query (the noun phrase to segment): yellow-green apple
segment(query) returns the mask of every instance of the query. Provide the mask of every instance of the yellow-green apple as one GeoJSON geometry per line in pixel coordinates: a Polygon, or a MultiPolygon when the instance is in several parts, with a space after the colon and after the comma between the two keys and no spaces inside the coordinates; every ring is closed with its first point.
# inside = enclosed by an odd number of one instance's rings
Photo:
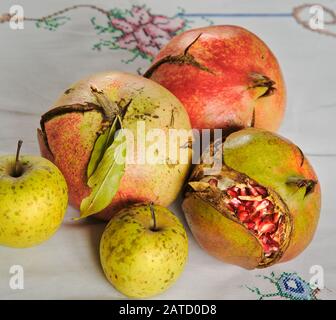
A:
{"type": "Polygon", "coordinates": [[[57,167],[45,158],[29,155],[20,156],[19,154],[22,141],[19,142],[16,156],[10,155],[0,156],[0,245],[20,248],[29,247],[39,244],[50,238],[61,225],[67,206],[68,198],[66,181],[57,167]]]}
{"type": "Polygon", "coordinates": [[[186,263],[188,252],[188,239],[184,228],[176,216],[175,216],[167,209],[158,205],[146,204],[138,204],[126,208],[118,212],[110,221],[103,234],[100,245],[100,254],[102,267],[107,278],[117,290],[130,297],[141,298],[149,297],[161,293],[174,283],[181,273],[186,263]]]}

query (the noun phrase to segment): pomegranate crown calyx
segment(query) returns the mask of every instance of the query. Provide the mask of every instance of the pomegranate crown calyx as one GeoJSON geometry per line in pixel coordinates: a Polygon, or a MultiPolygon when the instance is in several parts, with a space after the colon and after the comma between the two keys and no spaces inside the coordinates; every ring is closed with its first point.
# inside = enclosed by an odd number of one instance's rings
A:
{"type": "Polygon", "coordinates": [[[298,187],[299,189],[304,188],[305,188],[305,192],[304,197],[305,197],[314,192],[315,187],[318,182],[318,181],[310,179],[306,179],[301,177],[290,177],[289,179],[288,177],[287,184],[290,185],[294,185],[298,187]]]}

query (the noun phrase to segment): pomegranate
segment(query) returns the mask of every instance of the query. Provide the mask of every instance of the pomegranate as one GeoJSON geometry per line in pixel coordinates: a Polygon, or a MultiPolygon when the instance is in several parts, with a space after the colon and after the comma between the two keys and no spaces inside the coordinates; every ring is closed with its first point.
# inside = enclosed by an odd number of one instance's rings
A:
{"type": "Polygon", "coordinates": [[[280,125],[284,114],[286,98],[284,81],[277,60],[267,45],[254,34],[243,28],[236,26],[223,25],[200,28],[187,31],[176,36],[161,50],[151,66],[144,75],[161,84],[177,96],[184,105],[189,115],[192,127],[197,129],[214,128],[225,129],[229,132],[249,126],[276,131],[280,125]]]}
{"type": "Polygon", "coordinates": [[[226,262],[238,265],[248,269],[268,267],[273,264],[290,260],[296,256],[306,248],[312,239],[318,222],[320,211],[320,186],[313,169],[300,149],[289,141],[273,133],[255,128],[248,128],[230,134],[223,143],[215,141],[210,148],[212,154],[224,154],[221,169],[213,173],[204,171],[209,168],[209,155],[203,155],[201,164],[195,167],[189,181],[182,206],[192,232],[201,247],[214,256],[226,262]]]}
{"type": "MultiPolygon", "coordinates": [[[[93,75],[72,85],[57,101],[50,111],[41,116],[41,127],[38,131],[39,144],[42,155],[54,162],[64,175],[69,187],[69,196],[70,202],[75,208],[80,208],[83,200],[91,194],[92,189],[88,184],[88,166],[93,156],[94,147],[100,137],[114,121],[114,108],[119,113],[123,129],[128,129],[133,135],[135,139],[132,144],[127,141],[127,153],[132,149],[135,159],[141,158],[140,152],[149,155],[149,149],[153,147],[155,141],[147,141],[145,136],[153,129],[161,129],[167,138],[170,128],[191,130],[188,116],[182,104],[169,91],[152,81],[139,76],[116,72],[109,72],[93,75]],[[138,125],[141,120],[144,126],[144,132],[138,131],[138,125]],[[144,150],[137,149],[143,138],[144,150]]],[[[96,216],[108,221],[113,214],[126,205],[144,201],[167,206],[176,198],[187,175],[191,159],[185,163],[170,163],[168,156],[165,162],[149,163],[147,158],[142,162],[126,163],[123,174],[121,169],[118,174],[122,175],[117,191],[109,205],[96,216]]],[[[118,178],[112,176],[108,177],[112,184],[118,178]]],[[[152,151],[159,153],[159,149],[152,151]]]]}

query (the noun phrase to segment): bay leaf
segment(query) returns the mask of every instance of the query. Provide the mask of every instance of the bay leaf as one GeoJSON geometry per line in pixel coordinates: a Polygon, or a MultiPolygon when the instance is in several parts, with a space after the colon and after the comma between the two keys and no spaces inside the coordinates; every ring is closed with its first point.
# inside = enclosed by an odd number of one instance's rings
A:
{"type": "Polygon", "coordinates": [[[116,116],[110,127],[107,129],[97,138],[93,148],[89,162],[87,168],[87,178],[89,179],[95,171],[97,169],[98,165],[102,159],[104,154],[109,146],[112,144],[116,130],[117,130],[117,116],[116,116]]]}
{"type": "MultiPolygon", "coordinates": [[[[118,130],[115,135],[115,138],[110,146],[106,150],[96,169],[88,180],[88,186],[92,189],[89,196],[82,200],[80,208],[81,213],[80,218],[88,217],[106,208],[110,203],[118,190],[120,182],[125,170],[126,154],[126,137],[122,131],[123,130],[118,130]]],[[[119,116],[117,116],[117,122],[121,128],[121,121],[119,116]]]]}

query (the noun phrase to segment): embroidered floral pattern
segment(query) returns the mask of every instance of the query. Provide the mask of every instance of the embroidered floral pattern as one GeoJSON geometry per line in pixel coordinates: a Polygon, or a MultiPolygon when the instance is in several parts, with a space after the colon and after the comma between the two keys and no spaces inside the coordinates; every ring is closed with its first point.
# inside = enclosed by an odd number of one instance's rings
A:
{"type": "Polygon", "coordinates": [[[295,273],[291,273],[283,272],[277,277],[274,272],[271,272],[270,276],[264,276],[259,275],[257,276],[269,281],[274,287],[274,291],[264,293],[263,294],[259,288],[253,288],[246,286],[250,291],[254,293],[258,296],[259,300],[275,298],[279,298],[293,300],[317,300],[317,294],[320,290],[311,288],[310,284],[295,273]]]}
{"type": "Polygon", "coordinates": [[[161,15],[151,15],[150,12],[143,7],[139,7],[135,6],[124,18],[113,18],[110,23],[117,29],[122,31],[123,35],[116,40],[121,48],[131,50],[136,48],[147,55],[154,57],[159,52],[160,48],[174,36],[179,30],[183,29],[185,25],[185,21],[181,18],[177,16],[171,18],[161,15]]]}
{"type": "Polygon", "coordinates": [[[36,25],[38,28],[42,28],[46,29],[50,31],[54,31],[58,29],[57,28],[63,25],[68,21],[71,19],[68,17],[58,16],[60,17],[56,17],[45,19],[40,21],[36,21],[36,25]]]}
{"type": "Polygon", "coordinates": [[[163,46],[176,34],[185,30],[187,26],[187,20],[183,18],[180,13],[172,17],[168,17],[163,15],[155,15],[151,13],[149,9],[144,6],[134,6],[129,10],[111,10],[110,15],[109,28],[96,24],[96,18],[91,20],[99,34],[108,33],[113,35],[109,40],[102,40],[95,45],[95,49],[101,50],[103,46],[113,49],[124,49],[134,54],[132,61],[139,56],[145,59],[152,60],[163,46]]]}

